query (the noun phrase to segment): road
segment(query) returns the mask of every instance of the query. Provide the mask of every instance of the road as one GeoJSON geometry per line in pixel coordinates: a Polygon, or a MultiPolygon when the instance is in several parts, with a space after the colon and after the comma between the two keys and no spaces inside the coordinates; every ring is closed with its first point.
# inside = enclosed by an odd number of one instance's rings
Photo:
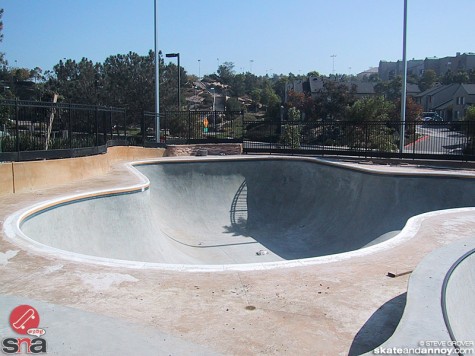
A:
{"type": "Polygon", "coordinates": [[[444,126],[436,126],[425,125],[416,127],[416,132],[421,136],[418,140],[405,146],[404,152],[409,153],[415,153],[422,154],[426,153],[431,154],[462,154],[467,141],[467,137],[461,133],[456,131],[450,131],[448,127],[444,126]]]}
{"type": "MultiPolygon", "coordinates": [[[[452,131],[445,125],[438,125],[433,124],[429,125],[421,125],[416,127],[416,132],[419,138],[413,143],[408,143],[404,149],[404,153],[423,154],[450,154],[459,155],[463,154],[463,150],[467,143],[468,137],[457,131],[452,131]]],[[[327,146],[302,144],[299,149],[308,150],[323,150],[327,151],[344,150],[353,151],[347,146],[327,146]]],[[[282,146],[278,143],[271,144],[267,142],[249,141],[245,141],[245,147],[250,148],[290,148],[290,146],[282,146]]]]}

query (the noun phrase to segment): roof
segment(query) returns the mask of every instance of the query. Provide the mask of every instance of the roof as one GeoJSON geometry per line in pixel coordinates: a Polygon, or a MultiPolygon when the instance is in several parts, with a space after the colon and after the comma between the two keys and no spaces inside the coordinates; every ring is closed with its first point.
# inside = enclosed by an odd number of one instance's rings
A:
{"type": "Polygon", "coordinates": [[[448,90],[453,90],[454,93],[458,88],[459,84],[452,84],[446,85],[438,84],[438,85],[423,92],[418,95],[420,97],[430,95],[434,95],[440,92],[448,90]]]}
{"type": "Polygon", "coordinates": [[[419,94],[421,92],[419,86],[417,84],[407,83],[406,88],[407,93],[415,94],[419,94]]]}
{"type": "Polygon", "coordinates": [[[475,84],[462,84],[463,89],[464,88],[468,95],[475,95],[475,84]]]}

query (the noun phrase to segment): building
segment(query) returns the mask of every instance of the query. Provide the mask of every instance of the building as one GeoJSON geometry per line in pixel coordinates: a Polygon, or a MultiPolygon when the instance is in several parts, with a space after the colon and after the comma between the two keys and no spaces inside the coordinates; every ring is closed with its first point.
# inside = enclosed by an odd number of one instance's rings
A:
{"type": "MultiPolygon", "coordinates": [[[[407,74],[412,76],[421,77],[425,71],[430,69],[435,71],[438,76],[444,76],[449,70],[455,73],[459,71],[467,71],[475,69],[475,53],[463,53],[457,52],[455,56],[450,56],[442,58],[428,58],[421,60],[412,59],[407,61],[407,74]]],[[[402,76],[403,70],[403,62],[401,61],[394,62],[384,61],[380,61],[378,69],[378,73],[381,80],[391,80],[398,76],[402,76]]]]}
{"type": "Polygon", "coordinates": [[[466,111],[469,106],[475,105],[475,84],[451,84],[449,85],[439,85],[423,92],[416,96],[416,102],[422,105],[425,112],[435,112],[447,121],[459,121],[464,119],[466,111]]]}
{"type": "MultiPolygon", "coordinates": [[[[325,81],[333,81],[332,79],[328,79],[319,77],[310,77],[306,80],[297,80],[287,83],[285,93],[285,100],[287,103],[287,95],[289,91],[294,91],[297,93],[305,93],[310,95],[314,98],[318,96],[320,91],[324,88],[325,81]]],[[[369,82],[353,81],[348,82],[339,82],[337,83],[345,85],[350,88],[354,87],[356,91],[355,94],[356,98],[359,98],[371,96],[375,96],[376,94],[374,87],[375,87],[375,83],[369,82]]]]}
{"type": "MultiPolygon", "coordinates": [[[[311,95],[315,99],[324,87],[325,81],[333,81],[330,79],[319,77],[310,77],[306,80],[297,80],[287,83],[285,93],[285,102],[287,102],[287,96],[289,91],[294,91],[297,93],[305,93],[311,95]]],[[[339,82],[337,83],[345,85],[350,89],[355,88],[355,96],[357,100],[365,97],[370,97],[378,95],[377,91],[374,89],[378,83],[362,81],[351,81],[347,82],[339,82]]],[[[408,83],[406,88],[408,96],[414,97],[420,94],[420,90],[418,85],[408,83]]]]}
{"type": "Polygon", "coordinates": [[[362,81],[367,79],[374,75],[378,75],[379,69],[378,67],[372,67],[360,73],[359,73],[356,75],[357,79],[362,81]]]}
{"type": "MultiPolygon", "coordinates": [[[[378,69],[378,74],[381,80],[385,80],[386,81],[394,79],[398,76],[402,76],[403,70],[403,62],[401,61],[394,62],[380,61],[378,69]]],[[[425,60],[417,60],[413,59],[407,61],[407,74],[419,77],[423,74],[425,67],[425,60]]]]}
{"type": "Polygon", "coordinates": [[[452,111],[453,109],[453,120],[463,120],[465,117],[466,111],[469,106],[475,105],[475,84],[460,84],[455,93],[454,94],[452,111]]]}

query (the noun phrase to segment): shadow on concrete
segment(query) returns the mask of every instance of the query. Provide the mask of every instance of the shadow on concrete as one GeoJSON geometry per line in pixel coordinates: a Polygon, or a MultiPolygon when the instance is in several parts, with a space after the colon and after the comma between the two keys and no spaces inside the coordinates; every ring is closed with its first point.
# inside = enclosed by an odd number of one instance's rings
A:
{"type": "Polygon", "coordinates": [[[366,322],[356,335],[350,348],[349,356],[354,356],[363,354],[372,350],[379,346],[391,337],[400,321],[406,304],[406,299],[407,293],[403,293],[382,305],[366,322]]]}
{"type": "MultiPolygon", "coordinates": [[[[412,216],[430,211],[474,205],[475,194],[465,194],[471,181],[449,177],[399,175],[382,175],[305,162],[278,160],[264,160],[251,162],[213,163],[207,167],[206,176],[239,176],[243,178],[233,192],[232,199],[225,208],[228,215],[227,224],[221,226],[222,232],[235,237],[243,236],[252,238],[268,250],[285,260],[308,258],[353,251],[385,240],[394,236],[394,231],[400,231],[412,216]]],[[[199,200],[206,204],[206,199],[199,200]]]]}
{"type": "Polygon", "coordinates": [[[247,236],[247,221],[248,217],[247,194],[247,183],[245,179],[238,189],[235,195],[231,204],[230,213],[230,217],[231,227],[225,227],[226,231],[234,234],[234,236],[247,236]]]}

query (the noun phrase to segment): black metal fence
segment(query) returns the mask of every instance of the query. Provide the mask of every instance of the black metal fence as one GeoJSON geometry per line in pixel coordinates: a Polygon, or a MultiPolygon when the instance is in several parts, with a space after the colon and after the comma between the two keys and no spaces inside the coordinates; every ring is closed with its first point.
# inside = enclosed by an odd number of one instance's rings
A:
{"type": "Polygon", "coordinates": [[[124,145],[157,146],[168,144],[242,142],[244,152],[359,156],[372,157],[391,157],[475,160],[475,125],[467,121],[453,123],[437,122],[406,122],[405,127],[405,145],[400,153],[400,122],[319,121],[315,122],[251,120],[245,119],[243,112],[197,111],[169,111],[160,114],[160,142],[156,137],[157,113],[144,112],[140,123],[127,121],[126,109],[63,103],[52,103],[11,100],[0,100],[0,161],[11,160],[16,161],[37,159],[71,157],[101,153],[106,151],[106,145],[120,144],[124,145]]]}
{"type": "Polygon", "coordinates": [[[400,149],[400,140],[401,122],[368,122],[342,121],[296,122],[286,121],[280,122],[248,121],[243,123],[243,144],[245,152],[278,153],[332,155],[339,155],[373,157],[428,158],[436,159],[475,160],[475,150],[473,138],[475,137],[475,125],[467,121],[453,123],[441,122],[406,122],[404,145],[402,153],[400,149]]]}
{"type": "Polygon", "coordinates": [[[97,147],[104,146],[108,140],[121,139],[125,137],[126,115],[125,109],[64,103],[51,103],[31,101],[7,100],[0,100],[0,159],[23,160],[42,158],[57,158],[98,153],[97,147]]]}
{"type": "Polygon", "coordinates": [[[239,112],[204,111],[166,112],[160,114],[160,139],[158,143],[156,133],[157,113],[144,111],[139,123],[128,120],[125,109],[121,108],[62,103],[10,100],[0,100],[0,161],[14,161],[55,158],[73,157],[100,153],[106,151],[106,145],[126,145],[151,146],[155,147],[169,143],[177,144],[203,142],[242,142],[242,130],[243,114],[239,112]]]}
{"type": "Polygon", "coordinates": [[[179,144],[184,143],[213,142],[242,142],[243,134],[243,113],[238,111],[233,112],[215,111],[171,111],[161,114],[162,139],[167,143],[179,144]]]}

